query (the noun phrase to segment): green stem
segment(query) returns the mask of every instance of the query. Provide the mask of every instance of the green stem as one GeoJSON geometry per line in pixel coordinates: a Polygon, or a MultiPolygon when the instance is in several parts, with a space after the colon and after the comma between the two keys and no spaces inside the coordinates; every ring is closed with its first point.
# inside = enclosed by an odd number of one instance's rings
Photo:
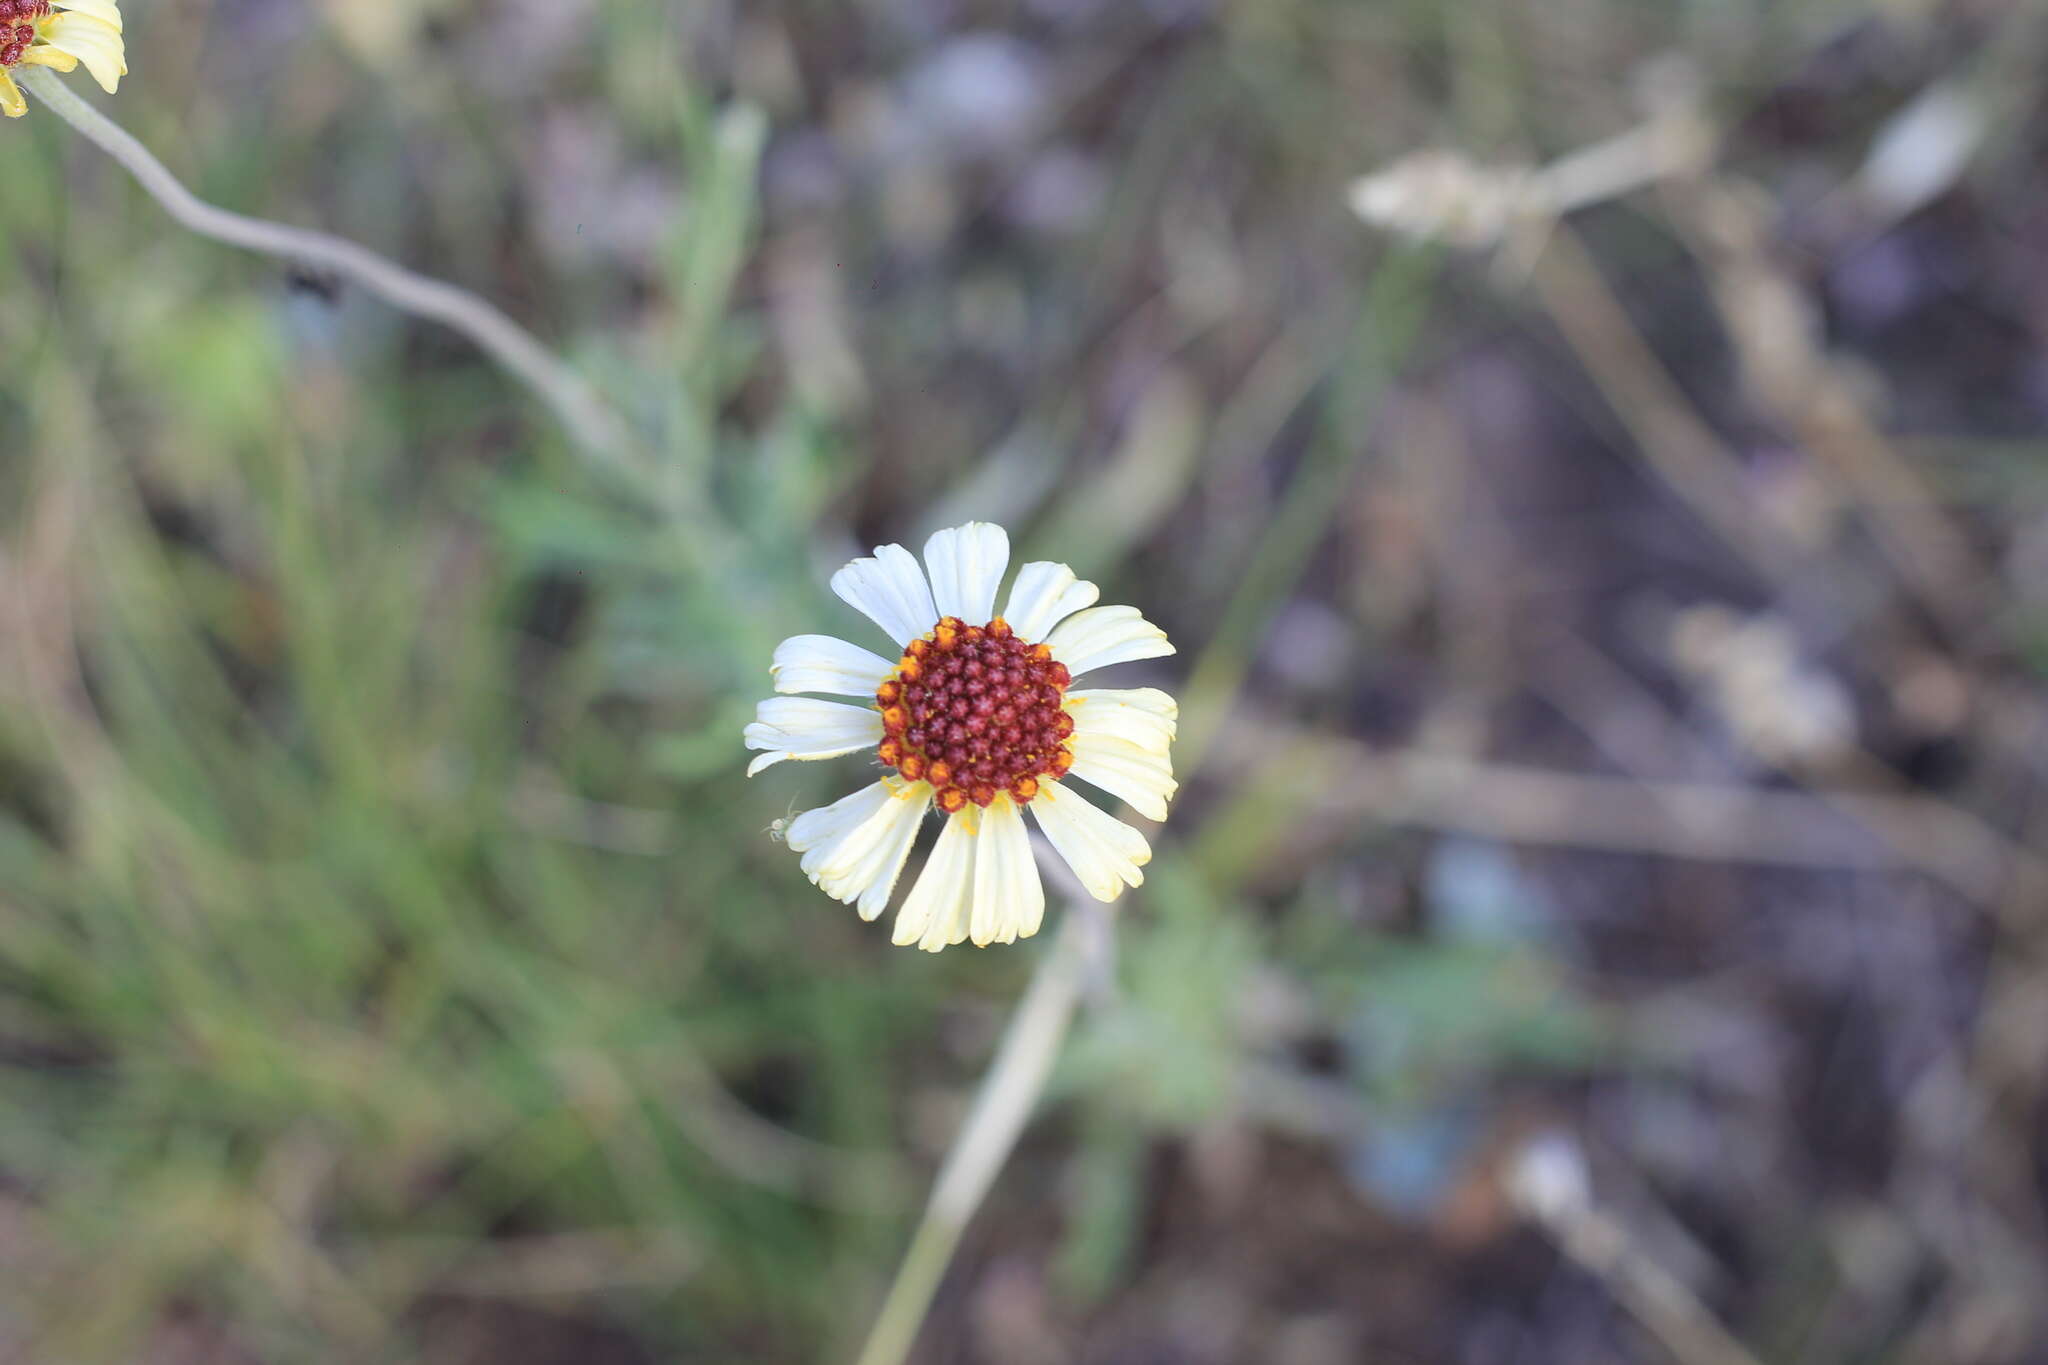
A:
{"type": "Polygon", "coordinates": [[[1368,437],[1369,416],[1408,352],[1427,313],[1438,257],[1429,249],[1394,251],[1381,263],[1372,281],[1346,362],[1331,376],[1328,404],[1309,452],[1263,533],[1183,691],[1182,717],[1175,755],[1177,768],[1190,773],[1200,766],[1250,668],[1262,632],[1277,605],[1299,580],[1342,502],[1343,485],[1368,437]]]}

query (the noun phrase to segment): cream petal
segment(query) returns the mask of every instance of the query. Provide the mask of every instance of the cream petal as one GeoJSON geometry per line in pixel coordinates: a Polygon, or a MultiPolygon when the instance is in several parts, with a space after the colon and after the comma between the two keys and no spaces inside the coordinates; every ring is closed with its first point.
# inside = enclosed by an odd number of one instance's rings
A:
{"type": "Polygon", "coordinates": [[[127,74],[123,41],[119,30],[103,20],[86,14],[65,13],[57,15],[44,34],[43,41],[49,48],[74,56],[85,65],[98,83],[109,95],[117,91],[120,77],[127,74]]]}
{"type": "Polygon", "coordinates": [[[20,62],[25,66],[44,66],[61,73],[69,73],[75,70],[79,64],[78,59],[69,53],[51,47],[39,45],[28,50],[20,62]]]}
{"type": "Polygon", "coordinates": [[[970,625],[984,624],[993,617],[996,594],[1008,565],[1010,549],[1007,533],[1001,526],[985,522],[974,522],[936,532],[926,542],[924,557],[929,574],[934,603],[940,616],[957,616],[970,625]]]}
{"type": "Polygon", "coordinates": [[[746,727],[743,735],[748,749],[767,750],[752,762],[746,772],[749,777],[785,759],[816,760],[835,757],[879,744],[883,731],[880,715],[875,710],[807,697],[773,697],[757,704],[757,720],[746,727]]]}
{"type": "Polygon", "coordinates": [[[1044,889],[1031,853],[1028,831],[1018,807],[1007,794],[999,794],[983,813],[977,840],[970,930],[972,941],[979,947],[995,942],[1008,943],[1036,933],[1043,919],[1044,889]]]}
{"type": "Polygon", "coordinates": [[[872,920],[886,906],[931,800],[931,789],[925,783],[905,783],[891,776],[828,806],[802,813],[791,822],[785,839],[791,849],[804,854],[800,866],[811,881],[840,902],[856,901],[863,920],[872,920]]]}
{"type": "Polygon", "coordinates": [[[1019,637],[1032,641],[1043,640],[1058,623],[1074,613],[1092,605],[1100,595],[1096,584],[1077,578],[1072,569],[1063,563],[1036,561],[1021,566],[1002,615],[1019,637]]]}
{"type": "Polygon", "coordinates": [[[878,843],[868,865],[873,870],[857,903],[857,910],[863,920],[872,921],[886,908],[923,823],[923,818],[931,804],[932,791],[927,783],[906,784],[890,811],[891,823],[889,831],[878,843]]]}
{"type": "MultiPolygon", "coordinates": [[[[854,832],[866,823],[887,804],[893,792],[885,780],[860,789],[826,806],[802,811],[790,821],[785,832],[785,842],[792,851],[807,855],[822,851],[829,857],[854,832]]],[[[806,855],[803,865],[807,872],[812,870],[812,859],[806,855]]]]}
{"type": "Polygon", "coordinates": [[[1063,706],[1075,722],[1075,735],[1122,740],[1148,752],[1166,753],[1177,733],[1177,707],[1168,695],[1156,689],[1139,689],[1130,691],[1090,690],[1069,693],[1063,706]]]}
{"type": "Polygon", "coordinates": [[[7,71],[0,69],[0,113],[11,118],[23,117],[26,113],[28,106],[19,88],[7,71]]]}
{"type": "Polygon", "coordinates": [[[1094,607],[1071,616],[1046,637],[1056,659],[1065,664],[1073,676],[1117,663],[1168,655],[1177,652],[1159,627],[1144,619],[1135,607],[1125,606],[1094,607]]]}
{"type": "Polygon", "coordinates": [[[118,32],[122,32],[122,20],[116,0],[54,0],[54,7],[59,10],[67,10],[94,18],[106,24],[118,32]]]}
{"type": "Polygon", "coordinates": [[[800,635],[785,640],[776,648],[770,670],[776,691],[784,693],[824,693],[853,696],[872,696],[897,665],[861,647],[828,635],[800,635]]]}
{"type": "Polygon", "coordinates": [[[1157,688],[1140,688],[1136,689],[1075,689],[1068,693],[1068,701],[1099,698],[1142,709],[1169,722],[1177,721],[1179,708],[1176,700],[1169,694],[1157,688]]]}
{"type": "Polygon", "coordinates": [[[1103,902],[1115,901],[1126,885],[1133,887],[1143,884],[1141,868],[1151,857],[1149,846],[1141,832],[1100,810],[1057,782],[1044,782],[1030,807],[1039,827],[1091,896],[1103,902]]]}
{"type": "Polygon", "coordinates": [[[971,806],[949,818],[926,864],[898,912],[891,940],[898,945],[916,944],[922,949],[935,952],[965,936],[973,888],[978,811],[971,806]]]}
{"type": "Polygon", "coordinates": [[[1083,734],[1078,729],[1068,744],[1074,759],[1070,773],[1119,798],[1148,819],[1163,820],[1167,817],[1167,802],[1177,790],[1177,782],[1172,778],[1170,760],[1165,751],[1147,750],[1124,740],[1083,734]]]}
{"type": "Polygon", "coordinates": [[[839,597],[869,617],[900,645],[930,630],[939,618],[925,574],[909,551],[898,544],[879,546],[872,557],[853,559],[832,576],[831,587],[839,597]]]}

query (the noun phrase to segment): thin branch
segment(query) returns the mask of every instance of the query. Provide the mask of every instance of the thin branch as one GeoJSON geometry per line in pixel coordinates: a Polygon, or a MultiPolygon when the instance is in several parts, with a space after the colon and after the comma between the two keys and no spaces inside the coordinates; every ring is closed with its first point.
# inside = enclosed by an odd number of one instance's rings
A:
{"type": "Polygon", "coordinates": [[[1615,1218],[1594,1204],[1583,1156],[1575,1142],[1559,1134],[1541,1134],[1529,1141],[1510,1159],[1504,1172],[1507,1193],[1517,1207],[1546,1231],[1566,1254],[1599,1280],[1684,1365],[1759,1365],[1758,1360],[1680,1278],[1672,1273],[1615,1218]]]}
{"type": "Polygon", "coordinates": [[[1478,834],[1505,842],[1599,849],[1704,861],[1804,867],[1918,871],[1985,909],[1995,909],[2016,874],[2048,879],[2048,861],[1958,806],[1927,797],[1819,788],[1809,793],[1715,783],[1607,777],[1498,763],[1418,749],[1379,753],[1357,743],[1303,735],[1287,727],[1243,725],[1218,748],[1219,763],[1264,762],[1290,774],[1295,788],[1316,794],[1314,808],[1302,812],[1302,841],[1353,828],[1359,819],[1478,834]]]}
{"type": "Polygon", "coordinates": [[[1709,175],[1666,185],[1673,229],[1705,270],[1713,299],[1751,396],[1834,471],[1860,506],[1904,585],[1959,635],[1981,613],[1986,573],[1963,532],[1914,468],[1888,441],[1838,362],[1827,353],[1816,308],[1772,254],[1766,214],[1735,184],[1709,175]]]}
{"type": "Polygon", "coordinates": [[[1654,471],[1706,527],[1773,584],[1802,584],[1810,574],[1804,556],[1759,516],[1739,479],[1740,462],[1697,412],[1669,370],[1642,337],[1572,226],[1558,223],[1531,272],[1531,282],[1558,329],[1654,471]]]}
{"type": "Polygon", "coordinates": [[[408,270],[352,242],[326,233],[294,228],[224,210],[198,199],[137,139],[68,88],[51,70],[25,70],[22,80],[44,105],[120,163],[177,222],[202,236],[266,255],[303,262],[351,279],[398,309],[449,326],[471,339],[551,409],[575,443],[591,456],[621,468],[634,467],[633,447],[622,422],[578,375],[499,309],[471,292],[408,270]]]}

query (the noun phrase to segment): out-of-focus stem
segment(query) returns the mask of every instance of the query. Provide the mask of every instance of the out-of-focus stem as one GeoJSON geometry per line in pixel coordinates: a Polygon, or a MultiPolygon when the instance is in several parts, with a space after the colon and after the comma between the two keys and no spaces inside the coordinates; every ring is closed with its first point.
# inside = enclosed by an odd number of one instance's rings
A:
{"type": "Polygon", "coordinates": [[[398,309],[448,325],[472,340],[551,409],[575,443],[589,455],[610,464],[632,467],[635,453],[623,423],[576,373],[494,305],[459,287],[409,271],[355,243],[326,233],[294,228],[220,209],[197,198],[136,138],[69,89],[51,70],[36,68],[22,72],[22,81],[40,102],[117,161],[180,224],[201,235],[237,247],[318,267],[351,279],[398,309]]]}
{"type": "Polygon", "coordinates": [[[1097,959],[1090,940],[1107,929],[1107,919],[1093,905],[1075,905],[1065,915],[1058,940],[1041,963],[1006,1032],[996,1058],[935,1182],[926,1210],[858,1360],[858,1365],[898,1365],[907,1357],[962,1234],[1016,1142],[1041,1093],[1069,1025],[1091,962],[1097,959]]]}
{"type": "Polygon", "coordinates": [[[1540,1225],[1575,1262],[1604,1283],[1613,1295],[1649,1329],[1682,1365],[1761,1365],[1683,1282],[1647,1253],[1620,1222],[1594,1205],[1583,1160],[1575,1144],[1562,1136],[1546,1135],[1531,1140],[1512,1159],[1505,1174],[1508,1194],[1524,1213],[1540,1225]]]}

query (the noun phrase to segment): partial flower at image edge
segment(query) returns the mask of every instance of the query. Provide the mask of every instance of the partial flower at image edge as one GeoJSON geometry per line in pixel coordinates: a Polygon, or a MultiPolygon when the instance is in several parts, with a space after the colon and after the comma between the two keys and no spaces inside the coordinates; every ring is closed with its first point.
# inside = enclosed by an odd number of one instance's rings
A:
{"type": "Polygon", "coordinates": [[[13,74],[14,68],[44,66],[61,73],[73,72],[81,63],[108,94],[117,93],[120,79],[128,73],[120,12],[116,0],[0,0],[0,112],[13,119],[26,115],[29,106],[13,74]]]}

